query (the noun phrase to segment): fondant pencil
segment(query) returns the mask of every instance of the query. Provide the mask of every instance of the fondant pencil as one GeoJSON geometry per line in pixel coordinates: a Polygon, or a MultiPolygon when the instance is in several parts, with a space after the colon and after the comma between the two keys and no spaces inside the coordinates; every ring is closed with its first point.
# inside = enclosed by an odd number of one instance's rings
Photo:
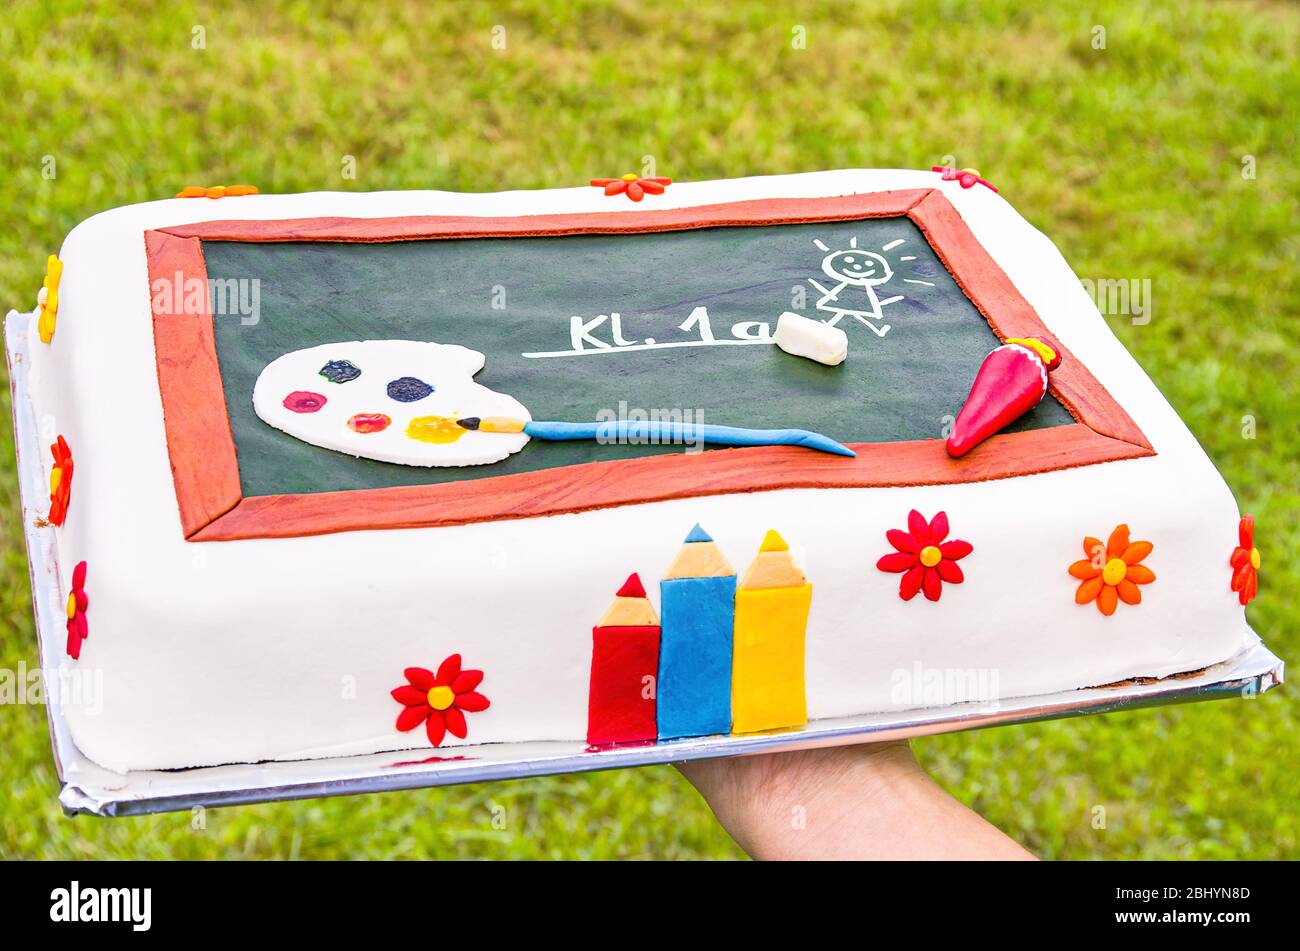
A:
{"type": "Polygon", "coordinates": [[[731,726],[731,668],[736,579],[734,571],[714,540],[698,524],[690,531],[680,552],[660,583],[662,617],[657,699],[658,733],[660,739],[728,733],[731,726]]]}
{"type": "Polygon", "coordinates": [[[857,456],[854,451],[822,434],[800,429],[754,429],[698,423],[687,423],[668,420],[614,420],[590,423],[526,420],[510,417],[467,417],[456,421],[463,428],[485,432],[522,433],[546,441],[598,440],[608,442],[634,441],[658,444],[688,444],[707,443],[730,446],[753,446],[784,445],[801,446],[823,452],[850,457],[857,456]]]}
{"type": "Polygon", "coordinates": [[[984,358],[966,401],[957,416],[946,444],[947,453],[954,458],[960,457],[1037,406],[1048,391],[1048,373],[1060,365],[1061,357],[1058,348],[1044,338],[1010,338],[984,358]]]}
{"type": "Polygon", "coordinates": [[[592,745],[653,740],[656,736],[656,687],[660,634],[659,622],[637,574],[633,573],[619,590],[614,601],[594,628],[589,698],[588,743],[592,745]]]}
{"type": "Polygon", "coordinates": [[[796,565],[786,543],[773,529],[765,536],[759,552],[740,582],[736,592],[732,697],[732,732],[749,733],[803,725],[807,720],[805,688],[805,643],[812,588],[802,570],[796,565]]]}

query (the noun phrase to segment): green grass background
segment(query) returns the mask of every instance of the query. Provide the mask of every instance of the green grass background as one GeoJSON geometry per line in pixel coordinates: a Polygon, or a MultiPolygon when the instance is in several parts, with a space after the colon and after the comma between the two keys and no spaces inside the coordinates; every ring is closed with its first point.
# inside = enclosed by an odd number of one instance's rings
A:
{"type": "MultiPolygon", "coordinates": [[[[1300,8],[1288,2],[1032,4],[884,2],[784,10],[774,2],[556,4],[542,1],[483,5],[369,2],[327,16],[308,3],[146,4],[11,3],[0,24],[0,305],[30,309],[48,254],[80,219],[114,206],[169,196],[186,183],[254,182],[265,191],[546,188],[636,169],[648,154],[660,173],[688,180],[849,167],[929,167],[947,156],[979,168],[1028,219],[1052,237],[1081,277],[1151,279],[1154,317],[1145,327],[1114,317],[1110,324],[1187,421],[1259,524],[1263,593],[1249,610],[1254,626],[1283,658],[1300,658],[1297,612],[1299,364],[1296,354],[1300,8]],[[504,25],[507,49],[492,49],[492,28],[504,25]],[[195,26],[206,28],[206,50],[190,48],[195,26]],[[56,158],[57,178],[41,177],[45,155],[56,158]],[[356,157],[356,179],[340,175],[347,155],[356,157]],[[1244,416],[1255,418],[1256,438],[1242,438],[1244,416]],[[798,26],[806,29],[806,50],[791,47],[798,26]],[[1256,177],[1242,177],[1246,155],[1255,157],[1256,177]],[[1093,48],[1096,26],[1105,27],[1105,50],[1093,48]]],[[[739,857],[695,792],[670,768],[209,811],[200,831],[187,813],[125,820],[67,819],[59,811],[43,707],[0,707],[0,857],[739,857]],[[493,808],[504,809],[505,829],[493,828],[493,808]]],[[[1234,700],[933,738],[915,744],[924,763],[948,789],[1041,856],[1061,858],[1297,857],[1300,707],[1294,686],[1251,702],[1234,700]],[[1105,808],[1105,829],[1093,828],[1096,806],[1105,808]]],[[[0,667],[37,663],[8,426],[1,427],[0,667]]]]}

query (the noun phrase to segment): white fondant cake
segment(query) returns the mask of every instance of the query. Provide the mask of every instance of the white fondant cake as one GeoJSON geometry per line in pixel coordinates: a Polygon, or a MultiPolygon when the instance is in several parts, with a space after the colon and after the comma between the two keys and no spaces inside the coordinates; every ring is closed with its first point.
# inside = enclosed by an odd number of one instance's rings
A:
{"type": "MultiPolygon", "coordinates": [[[[75,743],[91,759],[117,771],[330,756],[432,746],[430,719],[447,727],[441,745],[587,738],[594,711],[593,629],[654,631],[682,621],[660,601],[659,585],[697,522],[742,577],[735,651],[762,650],[765,615],[799,619],[795,594],[812,585],[801,656],[771,691],[803,689],[810,720],[932,703],[916,686],[916,672],[987,673],[1003,698],[1193,671],[1234,655],[1251,635],[1228,568],[1241,517],[1229,489],[1184,424],[1110,331],[1058,251],[998,194],[922,171],[839,171],[673,185],[637,204],[591,187],[508,193],[323,193],[158,201],[96,214],[65,239],[56,328],[48,344],[33,330],[30,394],[46,442],[63,435],[75,461],[66,521],[56,530],[61,591],[87,625],[77,664],[102,673],[102,705],[66,708],[75,743]],[[746,426],[752,418],[820,432],[858,447],[855,460],[790,446],[640,454],[638,447],[587,445],[581,467],[534,464],[558,446],[516,433],[469,432],[459,445],[502,446],[462,470],[376,452],[355,485],[308,482],[366,452],[318,433],[287,437],[252,414],[252,387],[224,393],[235,428],[242,500],[205,495],[207,458],[182,460],[181,432],[194,418],[181,366],[157,342],[188,316],[151,313],[151,262],[144,234],[202,223],[451,217],[457,220],[580,215],[616,224],[625,216],[743,202],[880,196],[933,192],[997,267],[985,269],[982,309],[993,324],[1011,296],[1024,300],[1074,365],[1083,366],[1151,450],[1090,464],[1058,449],[1051,426],[998,438],[955,461],[943,454],[944,419],[930,420],[932,448],[913,438],[860,440],[809,417],[780,418],[780,399],[745,400],[744,380],[720,363],[695,365],[728,402],[709,407],[710,422],[746,426]],[[1091,537],[1105,542],[1123,524],[1155,550],[1099,554],[1095,572],[1068,573],[1091,537]],[[908,515],[916,509],[930,532],[939,512],[973,551],[928,553],[908,515]],[[767,530],[775,528],[801,557],[764,580],[767,530]],[[1109,616],[1075,595],[1094,574],[1122,600],[1109,616]],[[1125,563],[1152,571],[1137,605],[1125,602],[1125,563]],[[881,558],[912,546],[925,570],[881,569],[881,558]],[[526,487],[499,504],[493,465],[526,487]],[[627,593],[609,601],[632,571],[643,579],[650,605],[627,593]],[[181,513],[183,498],[208,500],[200,528],[181,513]],[[254,484],[256,463],[284,487],[274,495],[254,484]],[[983,461],[1023,444],[1008,473],[983,461]],[[746,459],[762,460],[773,478],[748,482],[746,459]],[[449,494],[415,507],[428,477],[449,494]],[[671,477],[634,468],[647,457],[671,466],[671,477]],[[85,562],[82,603],[74,593],[74,568],[85,562]],[[943,575],[938,600],[930,600],[930,569],[943,575]],[[594,493],[588,505],[570,484],[577,478],[594,493]],[[926,591],[904,600],[907,577],[926,591]],[[301,460],[276,469],[276,452],[301,460]]],[[[895,347],[922,360],[941,360],[947,330],[936,307],[902,310],[877,270],[830,288],[815,251],[806,269],[773,275],[773,308],[739,315],[728,345],[668,348],[632,335],[638,301],[622,298],[617,280],[578,317],[568,301],[556,305],[557,351],[631,347],[650,372],[729,358],[832,406],[844,375],[895,347]],[[791,285],[810,290],[804,315],[833,321],[853,338],[846,362],[830,367],[782,353],[752,325],[791,309],[791,285]],[[584,327],[597,315],[622,317],[613,342],[584,327]]],[[[438,404],[429,415],[557,417],[568,405],[561,385],[539,403],[527,377],[599,365],[604,386],[626,380],[630,404],[643,407],[629,356],[530,357],[501,377],[489,352],[480,387],[505,402],[485,407],[438,404]]],[[[256,334],[309,323],[330,298],[272,300],[280,288],[264,281],[262,325],[238,328],[216,348],[222,372],[235,373],[222,347],[251,347],[256,334]]],[[[466,322],[463,340],[418,331],[427,300],[404,311],[400,265],[372,292],[395,315],[384,340],[423,340],[481,351],[466,322]]],[[[543,285],[561,302],[565,274],[482,274],[484,294],[501,282],[518,302],[543,285]]],[[[894,261],[883,268],[908,296],[951,280],[942,267],[927,275],[894,261]]],[[[766,209],[762,221],[716,227],[696,240],[728,241],[750,227],[778,227],[782,211],[766,209]]],[[[942,263],[959,277],[973,246],[946,246],[921,223],[942,263]]],[[[303,385],[276,382],[256,410],[275,426],[274,406],[303,385]]],[[[701,555],[696,574],[713,582],[732,573],[719,557],[701,555]]],[[[630,230],[659,234],[667,250],[689,233],[657,222],[630,230]]],[[[681,290],[672,327],[698,317],[694,296],[681,290]]],[[[891,383],[881,381],[871,424],[888,417],[891,383]]],[[[745,678],[763,678],[767,660],[746,654],[745,678]]],[[[378,393],[348,403],[343,419],[368,410],[378,393]]],[[[298,225],[302,243],[338,224],[298,225]]],[[[327,344],[367,339],[339,325],[327,344]]],[[[670,293],[682,276],[661,271],[653,281],[670,293]]],[[[1089,418],[1091,403],[1064,399],[1075,418],[1089,418]]],[[[964,393],[980,364],[954,369],[964,393]]],[[[506,241],[619,241],[515,236],[506,241]]],[[[399,378],[397,359],[373,372],[399,378]]],[[[212,431],[213,458],[230,435],[212,431]]]]}

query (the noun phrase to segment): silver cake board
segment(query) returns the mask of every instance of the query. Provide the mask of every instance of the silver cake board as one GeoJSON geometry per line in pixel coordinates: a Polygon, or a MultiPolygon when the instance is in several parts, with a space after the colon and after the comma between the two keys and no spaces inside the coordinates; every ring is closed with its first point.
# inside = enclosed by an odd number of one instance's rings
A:
{"type": "MultiPolygon", "coordinates": [[[[64,698],[47,689],[47,715],[61,791],[58,798],[66,813],[122,816],[211,807],[356,794],[680,762],[689,760],[902,739],[992,726],[1229,697],[1256,697],[1283,682],[1284,664],[1256,637],[1251,645],[1233,657],[1199,672],[1164,679],[895,712],[816,720],[799,729],[759,735],[707,737],[593,749],[580,742],[500,743],[287,762],[274,762],[165,771],[112,772],[90,761],[74,746],[62,708],[64,698]]],[[[35,315],[10,312],[5,322],[21,500],[41,667],[44,672],[57,672],[66,637],[61,591],[55,567],[55,534],[42,517],[48,501],[41,460],[43,445],[26,392],[28,328],[35,315]]]]}

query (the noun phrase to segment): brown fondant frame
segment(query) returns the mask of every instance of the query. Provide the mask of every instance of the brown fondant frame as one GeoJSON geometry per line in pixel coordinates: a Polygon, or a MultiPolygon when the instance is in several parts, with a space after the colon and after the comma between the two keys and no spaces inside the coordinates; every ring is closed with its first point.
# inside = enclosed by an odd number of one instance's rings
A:
{"type": "MultiPolygon", "coordinates": [[[[154,311],[153,326],[166,435],[184,536],[193,541],[300,536],[342,531],[444,526],[499,519],[535,517],[694,496],[791,488],[832,488],[964,483],[1024,475],[1155,454],[1142,432],[1096,379],[1063,348],[1063,364],[1051,374],[1051,391],[1078,422],[1071,425],[994,436],[961,460],[948,457],[942,439],[853,445],[859,456],[851,459],[790,447],[757,447],[601,462],[452,483],[319,493],[243,497],[217,357],[211,312],[181,316],[154,311]]],[[[676,209],[509,217],[424,217],[214,221],[146,231],[149,282],[206,279],[203,240],[255,242],[383,242],[464,238],[636,233],[906,216],[920,228],[952,275],[1001,339],[1047,332],[1041,320],[938,190],[915,189],[833,197],[759,200],[676,209]]]]}

